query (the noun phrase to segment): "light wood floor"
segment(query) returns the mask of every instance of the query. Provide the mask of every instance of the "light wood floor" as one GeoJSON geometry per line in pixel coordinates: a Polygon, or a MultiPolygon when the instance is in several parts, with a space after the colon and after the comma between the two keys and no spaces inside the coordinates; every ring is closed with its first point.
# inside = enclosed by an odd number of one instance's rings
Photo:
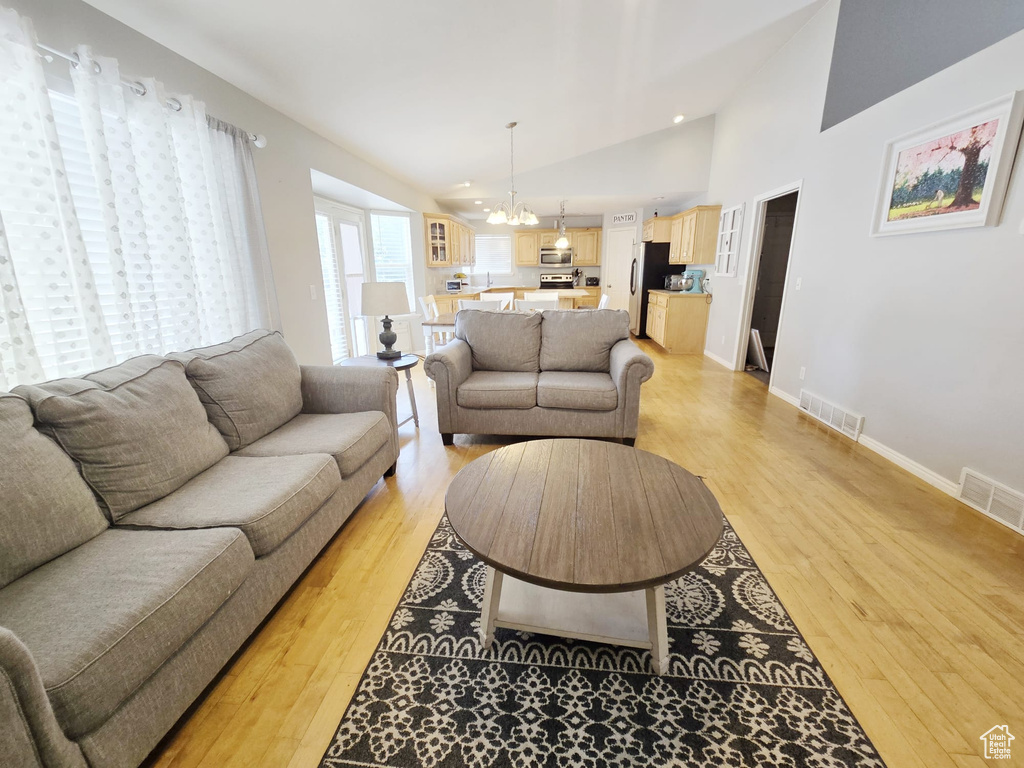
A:
{"type": "MultiPolygon", "coordinates": [[[[1000,763],[1024,765],[1024,538],[962,505],[857,444],[798,413],[749,376],[733,373],[702,357],[670,357],[645,344],[657,364],[654,379],[643,387],[639,448],[656,452],[707,478],[724,511],[890,767],[964,768],[984,765],[980,735],[996,724],[1005,724],[1018,736],[1017,759],[1000,763]]],[[[467,462],[503,443],[496,439],[456,437],[456,446],[443,449],[436,427],[433,392],[419,366],[414,371],[422,425],[418,432],[410,421],[401,428],[402,450],[396,478],[378,486],[207,696],[156,752],[152,764],[165,767],[282,766],[312,768],[324,753],[355,686],[439,518],[448,481],[467,462]]],[[[404,385],[399,393],[400,409],[407,407],[404,385]]]]}

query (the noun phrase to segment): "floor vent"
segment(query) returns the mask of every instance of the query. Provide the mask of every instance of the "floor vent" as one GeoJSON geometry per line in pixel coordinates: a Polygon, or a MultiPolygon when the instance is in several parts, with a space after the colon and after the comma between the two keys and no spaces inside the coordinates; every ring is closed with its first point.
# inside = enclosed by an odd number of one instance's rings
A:
{"type": "Polygon", "coordinates": [[[1024,494],[1023,494],[965,467],[962,471],[960,483],[959,500],[1019,532],[1024,532],[1024,494]]]}
{"type": "Polygon", "coordinates": [[[804,390],[800,391],[799,408],[815,418],[841,432],[856,441],[859,437],[863,428],[864,417],[852,414],[836,405],[822,399],[804,390]]]}

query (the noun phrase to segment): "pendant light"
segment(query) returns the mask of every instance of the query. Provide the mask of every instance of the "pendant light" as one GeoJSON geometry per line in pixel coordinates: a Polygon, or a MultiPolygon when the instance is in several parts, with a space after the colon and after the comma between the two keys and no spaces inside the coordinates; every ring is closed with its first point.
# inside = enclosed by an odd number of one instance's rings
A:
{"type": "Polygon", "coordinates": [[[566,234],[565,219],[565,203],[564,200],[560,202],[560,217],[559,236],[555,243],[555,247],[560,250],[566,250],[569,246],[569,241],[566,234]]]}
{"type": "Polygon", "coordinates": [[[505,126],[510,132],[510,196],[508,201],[504,201],[499,205],[493,208],[487,219],[488,224],[508,224],[513,226],[524,225],[530,226],[538,224],[538,218],[524,202],[516,202],[516,194],[514,182],[514,132],[517,122],[510,122],[505,126]]]}

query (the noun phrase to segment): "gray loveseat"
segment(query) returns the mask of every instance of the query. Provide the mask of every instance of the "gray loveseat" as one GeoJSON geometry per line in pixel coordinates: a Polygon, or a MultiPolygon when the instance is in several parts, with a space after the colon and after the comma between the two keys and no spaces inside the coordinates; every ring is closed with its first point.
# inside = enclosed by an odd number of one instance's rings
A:
{"type": "Polygon", "coordinates": [[[653,375],[653,362],[629,339],[628,313],[616,310],[549,310],[539,313],[462,310],[456,316],[455,339],[426,358],[425,372],[435,382],[439,428],[445,445],[451,445],[454,433],[545,436],[616,437],[631,445],[637,436],[641,384],[653,375]]]}
{"type": "Polygon", "coordinates": [[[137,766],[263,620],[383,475],[393,473],[398,453],[395,407],[398,379],[394,369],[299,366],[279,334],[256,331],[223,344],[169,357],[145,356],[85,376],[20,387],[0,395],[0,766],[103,767],[137,766]]]}

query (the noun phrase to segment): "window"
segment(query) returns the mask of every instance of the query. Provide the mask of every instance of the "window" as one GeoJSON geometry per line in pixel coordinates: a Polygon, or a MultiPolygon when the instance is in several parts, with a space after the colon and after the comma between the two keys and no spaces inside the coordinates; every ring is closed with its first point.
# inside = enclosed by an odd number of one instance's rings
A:
{"type": "Polygon", "coordinates": [[[476,251],[476,262],[472,270],[473,274],[512,275],[512,237],[508,235],[475,235],[476,251]]]}
{"type": "Polygon", "coordinates": [[[373,246],[374,274],[377,282],[403,282],[406,287],[410,310],[414,309],[414,285],[412,261],[410,220],[407,215],[397,214],[371,213],[370,217],[373,246]]]}
{"type": "Polygon", "coordinates": [[[721,211],[717,245],[715,271],[715,276],[723,276],[734,277],[737,273],[742,226],[743,206],[739,205],[721,211]]]}

